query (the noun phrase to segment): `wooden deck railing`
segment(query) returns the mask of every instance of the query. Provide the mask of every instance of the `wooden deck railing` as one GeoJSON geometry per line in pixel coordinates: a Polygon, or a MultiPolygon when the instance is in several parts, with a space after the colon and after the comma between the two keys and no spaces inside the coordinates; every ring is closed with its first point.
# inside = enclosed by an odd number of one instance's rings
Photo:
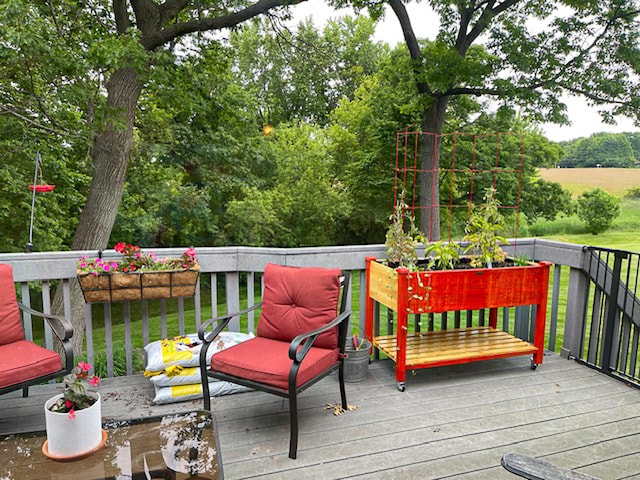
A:
{"type": "MultiPolygon", "coordinates": [[[[384,245],[365,245],[288,249],[239,247],[195,247],[202,272],[195,298],[72,306],[71,283],[75,278],[77,259],[84,255],[94,258],[96,251],[50,252],[15,254],[0,254],[0,263],[11,263],[22,302],[48,312],[51,308],[53,292],[60,285],[63,291],[64,314],[70,318],[73,307],[84,308],[86,330],[85,349],[87,359],[91,364],[104,355],[108,377],[118,373],[134,373],[141,346],[163,337],[194,332],[202,321],[213,316],[251,305],[260,297],[261,273],[267,263],[272,262],[286,265],[335,267],[352,271],[354,280],[351,294],[354,313],[351,320],[354,330],[364,331],[365,280],[364,282],[365,256],[384,257],[384,245]]],[[[509,254],[553,263],[547,319],[547,349],[580,359],[586,314],[585,306],[593,279],[587,271],[591,256],[584,246],[537,239],[518,239],[505,249],[509,254]]],[[[532,330],[532,314],[523,308],[514,313],[504,308],[501,326],[519,337],[528,339],[532,330]]],[[[459,312],[448,316],[444,314],[428,320],[429,328],[453,328],[465,321],[459,312]]],[[[29,338],[51,345],[52,338],[49,332],[41,332],[25,317],[25,331],[29,338]]],[[[253,332],[258,317],[250,316],[229,325],[232,329],[253,332]]],[[[179,256],[185,249],[149,249],[159,256],[179,256]]],[[[119,258],[118,254],[111,250],[104,252],[104,258],[119,258]]],[[[392,319],[387,319],[391,329],[392,319]]]]}

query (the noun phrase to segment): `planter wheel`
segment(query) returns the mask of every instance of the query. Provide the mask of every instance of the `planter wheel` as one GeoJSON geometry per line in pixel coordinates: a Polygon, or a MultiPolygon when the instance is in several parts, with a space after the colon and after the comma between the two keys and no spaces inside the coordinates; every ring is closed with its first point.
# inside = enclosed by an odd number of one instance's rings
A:
{"type": "Polygon", "coordinates": [[[535,360],[531,359],[530,366],[531,370],[536,370],[536,369],[538,365],[539,364],[534,363],[534,361],[535,360]]]}
{"type": "Polygon", "coordinates": [[[403,382],[397,382],[397,387],[399,391],[404,392],[405,390],[405,383],[403,382]]]}

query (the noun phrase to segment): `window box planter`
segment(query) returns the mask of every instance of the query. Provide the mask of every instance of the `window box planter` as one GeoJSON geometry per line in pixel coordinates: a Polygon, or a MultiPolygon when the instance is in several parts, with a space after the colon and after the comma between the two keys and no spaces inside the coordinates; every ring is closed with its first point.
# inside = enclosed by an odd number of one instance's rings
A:
{"type": "Polygon", "coordinates": [[[196,286],[201,269],[197,265],[188,269],[172,270],[105,273],[95,275],[91,273],[78,273],[77,275],[86,303],[125,301],[132,301],[148,299],[187,297],[195,295],[196,286]]]}
{"type": "Polygon", "coordinates": [[[396,379],[399,390],[404,391],[407,370],[440,366],[519,355],[533,354],[531,365],[533,369],[543,361],[546,310],[550,266],[549,262],[532,263],[528,265],[496,268],[475,268],[455,270],[438,270],[411,272],[405,268],[392,269],[372,257],[366,257],[366,336],[374,347],[385,353],[396,365],[396,379]],[[428,332],[408,332],[407,321],[409,314],[425,314],[452,311],[486,309],[490,309],[489,326],[456,329],[428,332]],[[536,305],[534,341],[530,343],[497,329],[497,309],[501,307],[512,307],[522,305],[536,305]],[[376,301],[397,313],[394,335],[374,336],[373,308],[376,301]]]}

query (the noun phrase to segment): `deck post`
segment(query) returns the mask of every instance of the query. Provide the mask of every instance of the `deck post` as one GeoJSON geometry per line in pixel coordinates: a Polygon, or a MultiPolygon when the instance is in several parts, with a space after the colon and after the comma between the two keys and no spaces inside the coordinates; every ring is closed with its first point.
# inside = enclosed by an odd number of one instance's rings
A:
{"type": "Polygon", "coordinates": [[[584,270],[575,268],[570,268],[569,283],[567,294],[567,304],[563,344],[560,355],[565,358],[580,358],[582,349],[583,328],[589,294],[589,278],[587,274],[584,270]]]}

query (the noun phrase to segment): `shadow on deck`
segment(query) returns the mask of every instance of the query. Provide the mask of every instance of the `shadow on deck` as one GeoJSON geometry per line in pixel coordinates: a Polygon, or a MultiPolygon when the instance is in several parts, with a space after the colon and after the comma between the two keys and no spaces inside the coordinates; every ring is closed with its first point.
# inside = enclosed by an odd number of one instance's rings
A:
{"type": "MultiPolygon", "coordinates": [[[[518,357],[418,371],[407,379],[407,389],[403,394],[396,389],[392,363],[384,361],[371,363],[367,382],[347,386],[348,401],[358,409],[343,416],[334,416],[325,405],[340,401],[337,379],[330,377],[300,396],[300,435],[298,457],[295,461],[288,458],[288,407],[285,400],[259,392],[242,393],[214,399],[213,406],[220,435],[221,453],[226,479],[259,478],[263,479],[312,478],[319,480],[345,478],[425,479],[438,478],[475,479],[516,479],[499,465],[505,453],[518,453],[541,458],[554,464],[606,479],[640,479],[640,391],[572,361],[548,353],[543,364],[535,371],[529,370],[529,357],[518,357]]],[[[202,401],[160,406],[152,406],[153,390],[147,379],[137,375],[104,380],[101,388],[104,420],[126,419],[200,409],[202,401]]],[[[23,399],[18,391],[0,397],[0,435],[44,429],[43,402],[56,392],[55,384],[31,388],[28,399],[23,399]]]]}

